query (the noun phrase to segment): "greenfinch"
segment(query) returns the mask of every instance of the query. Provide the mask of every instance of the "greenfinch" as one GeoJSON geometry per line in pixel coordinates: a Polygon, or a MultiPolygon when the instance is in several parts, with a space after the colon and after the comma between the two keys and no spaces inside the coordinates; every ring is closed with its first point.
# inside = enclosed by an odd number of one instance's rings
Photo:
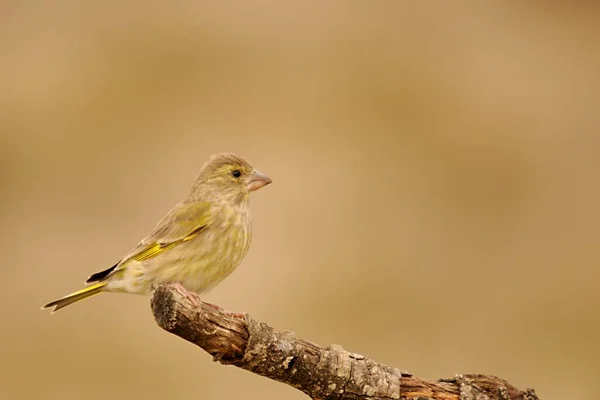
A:
{"type": "Polygon", "coordinates": [[[130,252],[113,266],[90,276],[85,283],[89,286],[47,304],[41,308],[50,308],[55,312],[71,304],[103,292],[115,292],[137,294],[150,294],[157,285],[166,284],[180,285],[188,291],[198,294],[206,293],[233,272],[245,256],[249,248],[251,240],[251,219],[249,209],[249,194],[272,182],[270,178],[256,170],[245,159],[230,153],[222,153],[212,156],[202,167],[184,201],[178,204],[166,214],[149,234],[130,252]]]}

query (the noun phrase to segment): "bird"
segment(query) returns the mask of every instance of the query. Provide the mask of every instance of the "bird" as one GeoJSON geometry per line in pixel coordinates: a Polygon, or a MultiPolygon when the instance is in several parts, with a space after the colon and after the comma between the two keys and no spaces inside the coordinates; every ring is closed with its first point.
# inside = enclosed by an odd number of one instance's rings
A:
{"type": "Polygon", "coordinates": [[[252,235],[249,205],[251,193],[271,183],[271,178],[253,168],[251,164],[243,158],[233,153],[222,153],[211,156],[198,173],[184,200],[173,207],[156,225],[153,230],[119,261],[109,268],[93,274],[85,281],[86,287],[42,306],[53,313],[71,304],[103,292],[150,295],[158,285],[171,284],[197,295],[208,292],[234,271],[248,252],[252,235]]]}

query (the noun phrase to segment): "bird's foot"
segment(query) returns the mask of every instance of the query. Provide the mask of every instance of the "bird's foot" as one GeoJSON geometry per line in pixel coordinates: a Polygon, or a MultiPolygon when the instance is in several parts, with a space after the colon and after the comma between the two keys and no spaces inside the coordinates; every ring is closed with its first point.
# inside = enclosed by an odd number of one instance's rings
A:
{"type": "Polygon", "coordinates": [[[218,311],[234,318],[242,319],[246,317],[246,313],[233,312],[225,309],[224,308],[214,304],[205,302],[204,304],[205,304],[218,311]]]}
{"type": "MultiPolygon", "coordinates": [[[[198,294],[189,291],[178,282],[174,282],[170,284],[170,286],[190,301],[195,308],[201,308],[201,302],[198,294]]],[[[240,319],[244,319],[247,313],[232,312],[221,307],[217,305],[210,303],[204,302],[204,304],[222,313],[232,317],[240,319]]]]}
{"type": "Polygon", "coordinates": [[[169,285],[172,286],[172,287],[190,301],[195,308],[199,308],[201,304],[198,294],[189,291],[182,286],[180,282],[176,282],[169,285]]]}

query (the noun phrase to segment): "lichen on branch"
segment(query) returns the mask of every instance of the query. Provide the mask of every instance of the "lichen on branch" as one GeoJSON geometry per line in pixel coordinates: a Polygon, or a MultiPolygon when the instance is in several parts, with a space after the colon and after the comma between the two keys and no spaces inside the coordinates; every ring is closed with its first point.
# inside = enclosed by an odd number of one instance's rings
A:
{"type": "Polygon", "coordinates": [[[165,330],[200,347],[213,356],[214,360],[224,364],[234,365],[259,375],[284,383],[302,391],[314,399],[382,400],[399,399],[442,400],[538,400],[533,389],[521,391],[500,378],[480,374],[460,375],[450,379],[443,379],[435,382],[416,377],[405,371],[379,363],[361,355],[349,352],[337,345],[322,347],[295,336],[292,332],[277,330],[265,323],[256,321],[246,314],[232,313],[214,305],[200,301],[195,294],[187,292],[180,286],[163,285],[156,289],[150,302],[156,323],[165,330]]]}

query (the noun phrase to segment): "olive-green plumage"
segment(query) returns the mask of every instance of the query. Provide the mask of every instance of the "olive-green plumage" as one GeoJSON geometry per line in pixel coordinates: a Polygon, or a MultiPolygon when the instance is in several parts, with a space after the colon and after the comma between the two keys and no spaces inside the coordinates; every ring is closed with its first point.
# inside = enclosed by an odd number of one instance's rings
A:
{"type": "Polygon", "coordinates": [[[149,294],[159,284],[178,283],[188,290],[200,294],[208,291],[229,275],[239,264],[247,253],[251,240],[251,222],[249,210],[249,196],[251,192],[271,183],[271,179],[255,170],[245,159],[230,153],[223,153],[211,157],[198,174],[185,200],[177,205],[162,218],[152,232],[118,263],[109,269],[94,274],[86,281],[90,286],[47,304],[42,308],[52,308],[53,312],[75,302],[102,292],[117,292],[139,294],[149,294]]]}

